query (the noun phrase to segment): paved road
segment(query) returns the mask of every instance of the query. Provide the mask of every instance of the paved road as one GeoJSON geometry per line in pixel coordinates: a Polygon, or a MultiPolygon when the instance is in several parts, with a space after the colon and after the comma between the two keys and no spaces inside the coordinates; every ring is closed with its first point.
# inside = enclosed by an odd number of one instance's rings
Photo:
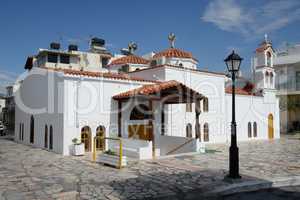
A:
{"type": "Polygon", "coordinates": [[[240,193],[228,196],[219,199],[228,200],[299,200],[300,198],[300,186],[296,186],[294,187],[287,187],[271,189],[255,191],[254,192],[240,193]]]}
{"type": "MultiPolygon", "coordinates": [[[[73,199],[77,196],[81,199],[145,199],[158,198],[168,196],[168,199],[183,199],[192,192],[202,194],[223,187],[231,186],[231,183],[222,180],[227,173],[228,163],[228,146],[224,145],[211,145],[207,147],[218,151],[211,153],[185,156],[151,161],[144,161],[136,163],[131,163],[128,168],[119,170],[91,162],[82,157],[67,157],[43,150],[20,144],[11,141],[0,139],[0,199],[59,199],[63,198],[68,199],[73,199]]],[[[268,181],[273,178],[280,177],[292,177],[300,174],[300,140],[296,139],[282,138],[281,140],[271,141],[258,141],[254,140],[248,143],[239,143],[241,160],[240,166],[243,179],[239,181],[242,183],[249,181],[268,181]]],[[[235,198],[230,196],[228,198],[235,198]]]]}

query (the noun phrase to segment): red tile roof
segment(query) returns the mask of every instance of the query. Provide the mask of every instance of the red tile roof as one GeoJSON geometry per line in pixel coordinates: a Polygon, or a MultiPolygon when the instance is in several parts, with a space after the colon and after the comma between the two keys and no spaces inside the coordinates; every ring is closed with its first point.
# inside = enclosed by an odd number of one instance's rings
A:
{"type": "Polygon", "coordinates": [[[55,68],[57,69],[45,68],[44,69],[56,71],[60,71],[67,75],[81,76],[94,77],[100,77],[112,79],[127,80],[144,82],[159,83],[159,81],[154,81],[132,76],[130,76],[127,74],[122,74],[107,72],[100,72],[84,71],[69,69],[55,68]]]}
{"type": "Polygon", "coordinates": [[[134,55],[130,55],[122,57],[112,60],[112,62],[108,65],[110,66],[115,65],[132,64],[148,64],[150,61],[141,57],[134,55]]]}
{"type": "Polygon", "coordinates": [[[170,48],[168,49],[167,49],[158,53],[157,53],[152,57],[154,58],[167,57],[184,58],[188,58],[196,60],[195,57],[194,59],[192,53],[188,52],[186,52],[182,50],[175,48],[170,48]]]}
{"type": "Polygon", "coordinates": [[[192,71],[198,72],[211,74],[224,76],[227,74],[220,72],[215,72],[206,70],[194,69],[189,68],[185,67],[176,66],[176,65],[165,64],[163,65],[158,65],[152,66],[148,68],[140,69],[135,71],[127,72],[130,74],[132,73],[136,73],[142,71],[154,69],[156,68],[169,67],[180,69],[192,71]]]}
{"type": "Polygon", "coordinates": [[[155,94],[167,89],[175,87],[181,86],[188,89],[194,93],[201,95],[199,93],[189,88],[183,84],[174,80],[170,80],[172,81],[168,81],[154,84],[145,85],[141,87],[121,93],[112,97],[116,100],[117,100],[129,98],[134,96],[143,95],[145,96],[155,94]]]}
{"type": "Polygon", "coordinates": [[[262,42],[260,46],[256,49],[256,52],[261,53],[259,52],[264,52],[266,50],[270,47],[272,48],[272,44],[264,41],[265,42],[262,42]]]}
{"type": "MultiPolygon", "coordinates": [[[[235,94],[239,95],[243,95],[258,96],[262,96],[262,94],[260,93],[253,93],[253,92],[243,88],[236,88],[235,90],[235,94]]],[[[232,89],[231,87],[227,87],[225,90],[225,93],[230,94],[232,94],[232,89]]]]}

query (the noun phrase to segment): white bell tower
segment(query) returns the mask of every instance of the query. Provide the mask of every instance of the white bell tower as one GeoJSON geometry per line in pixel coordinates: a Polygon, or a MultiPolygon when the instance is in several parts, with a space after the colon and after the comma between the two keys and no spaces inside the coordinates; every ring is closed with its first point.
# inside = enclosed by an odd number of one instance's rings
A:
{"type": "Polygon", "coordinates": [[[265,38],[264,40],[256,50],[255,55],[252,62],[254,81],[256,84],[258,89],[275,89],[275,72],[273,66],[273,62],[275,54],[272,45],[271,41],[269,41],[267,34],[265,34],[265,38]]]}

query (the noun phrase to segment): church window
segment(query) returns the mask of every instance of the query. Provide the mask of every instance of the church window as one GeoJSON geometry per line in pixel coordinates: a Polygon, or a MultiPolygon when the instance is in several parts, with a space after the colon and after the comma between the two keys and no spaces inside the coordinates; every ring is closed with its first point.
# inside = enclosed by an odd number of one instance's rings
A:
{"type": "Polygon", "coordinates": [[[257,137],[257,124],[255,121],[253,124],[253,137],[257,137]]]}
{"type": "Polygon", "coordinates": [[[35,117],[31,116],[30,121],[30,143],[34,143],[34,118],[35,117]]]}
{"type": "Polygon", "coordinates": [[[272,57],[270,52],[267,52],[267,66],[270,67],[271,67],[271,57],[272,57]]]}
{"type": "Polygon", "coordinates": [[[186,137],[191,138],[192,138],[192,126],[189,122],[186,127],[186,137]]]}
{"type": "Polygon", "coordinates": [[[248,138],[251,138],[252,136],[252,129],[251,122],[248,122],[248,138]]]}

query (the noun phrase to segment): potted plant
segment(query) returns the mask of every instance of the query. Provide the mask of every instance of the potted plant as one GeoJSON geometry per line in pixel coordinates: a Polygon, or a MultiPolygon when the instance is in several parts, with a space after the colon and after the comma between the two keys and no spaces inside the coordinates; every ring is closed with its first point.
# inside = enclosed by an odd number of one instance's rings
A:
{"type": "Polygon", "coordinates": [[[73,140],[72,138],[73,145],[72,154],[76,156],[83,155],[84,155],[85,151],[84,148],[84,144],[81,142],[76,138],[74,138],[73,140]]]}
{"type": "Polygon", "coordinates": [[[126,156],[122,156],[121,163],[120,162],[120,156],[115,152],[109,149],[98,156],[97,161],[97,162],[105,164],[119,168],[124,167],[127,165],[127,160],[126,156]]]}

